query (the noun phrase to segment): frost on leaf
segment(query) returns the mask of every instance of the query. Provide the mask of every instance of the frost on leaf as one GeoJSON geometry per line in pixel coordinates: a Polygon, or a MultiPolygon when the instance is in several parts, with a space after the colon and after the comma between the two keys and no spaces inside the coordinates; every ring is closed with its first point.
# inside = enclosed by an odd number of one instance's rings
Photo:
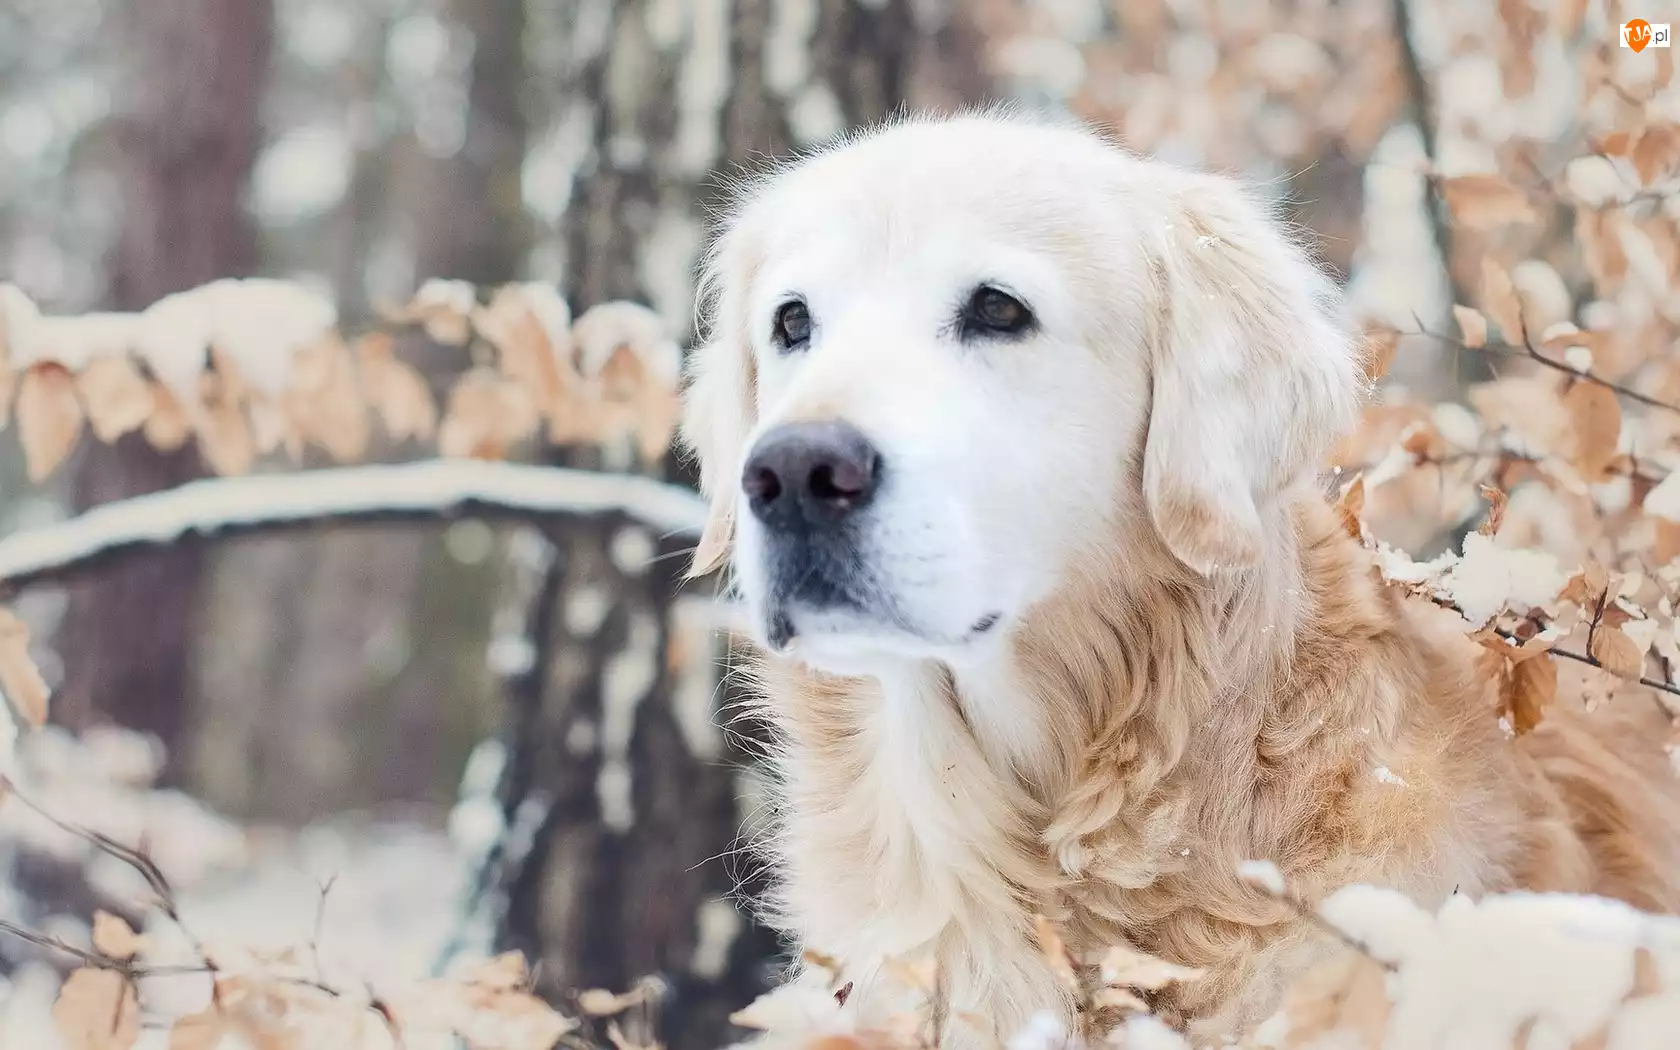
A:
{"type": "Polygon", "coordinates": [[[128,1050],[138,1041],[140,1033],[140,1013],[135,989],[124,975],[113,970],[83,968],[75,971],[65,980],[52,1010],[53,1021],[66,1050],[128,1050]]]}

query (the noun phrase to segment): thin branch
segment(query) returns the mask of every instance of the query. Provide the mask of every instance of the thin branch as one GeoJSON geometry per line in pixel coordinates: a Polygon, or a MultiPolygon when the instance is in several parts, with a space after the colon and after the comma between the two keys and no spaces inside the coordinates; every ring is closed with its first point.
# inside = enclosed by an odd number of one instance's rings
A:
{"type": "Polygon", "coordinates": [[[628,517],[664,537],[694,538],[702,527],[706,508],[698,496],[687,489],[641,476],[471,460],[435,460],[404,464],[350,467],[270,475],[206,479],[161,492],[101,505],[77,517],[0,539],[0,583],[11,589],[74,575],[133,548],[172,544],[198,537],[273,532],[313,525],[385,521],[434,521],[463,516],[541,521],[557,518],[628,517]]]}
{"type": "MultiPolygon", "coordinates": [[[[1557,647],[1551,647],[1546,651],[1552,655],[1570,660],[1608,672],[1599,661],[1588,653],[1582,653],[1557,647]]],[[[1637,679],[1637,684],[1647,687],[1659,693],[1680,697],[1680,689],[1674,683],[1643,676],[1637,679]]],[[[1680,717],[1680,711],[1659,697],[1653,697],[1654,701],[1665,715],[1671,718],[1680,717]]],[[[1515,642],[1520,644],[1522,640],[1512,631],[1502,628],[1495,628],[1495,633],[1505,640],[1515,642]]]]}
{"type": "Polygon", "coordinates": [[[1601,386],[1629,400],[1646,406],[1680,415],[1680,406],[1604,378],[1588,370],[1580,370],[1565,362],[1547,356],[1531,345],[1491,344],[1472,346],[1455,337],[1431,331],[1420,325],[1420,330],[1401,334],[1430,338],[1458,348],[1487,356],[1530,360],[1561,373],[1601,386]]]}
{"type": "MultiPolygon", "coordinates": [[[[1581,653],[1553,645],[1546,650],[1551,655],[1567,659],[1611,673],[1601,662],[1589,653],[1581,653]]],[[[1680,697],[1680,686],[1646,676],[1642,676],[1635,680],[1628,679],[1659,693],[1680,697]]],[[[1462,614],[1462,610],[1458,604],[1447,598],[1430,595],[1426,598],[1437,606],[1462,614]]],[[[1524,640],[1513,631],[1504,628],[1494,627],[1493,632],[1505,640],[1521,644],[1524,640]]],[[[1680,717],[1680,712],[1659,697],[1652,697],[1663,713],[1670,717],[1680,717]]],[[[1538,626],[1544,625],[1536,621],[1538,626]]]]}

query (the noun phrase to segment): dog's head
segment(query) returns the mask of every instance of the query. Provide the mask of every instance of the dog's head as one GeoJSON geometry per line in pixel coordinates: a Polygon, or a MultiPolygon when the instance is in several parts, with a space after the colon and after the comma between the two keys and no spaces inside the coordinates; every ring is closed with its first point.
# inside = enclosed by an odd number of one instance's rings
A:
{"type": "Polygon", "coordinates": [[[712,513],[693,568],[707,572],[729,557],[762,640],[827,670],[858,672],[881,654],[939,657],[985,644],[1069,578],[1095,551],[1148,542],[1199,574],[1251,566],[1264,555],[1268,514],[1282,491],[1311,470],[1357,409],[1358,363],[1333,286],[1236,183],[1135,158],[1083,129],[1009,117],[899,123],[800,162],[754,186],[715,244],[708,269],[711,340],[693,354],[683,435],[699,458],[712,513]]]}

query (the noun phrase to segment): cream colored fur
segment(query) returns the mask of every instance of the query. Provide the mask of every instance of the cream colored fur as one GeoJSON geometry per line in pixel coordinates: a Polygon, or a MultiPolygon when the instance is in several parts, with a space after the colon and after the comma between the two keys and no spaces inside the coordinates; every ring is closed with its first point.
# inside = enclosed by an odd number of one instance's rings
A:
{"type": "Polygon", "coordinates": [[[896,123],[789,167],[748,188],[711,257],[711,341],[694,355],[684,430],[714,509],[696,571],[734,557],[737,583],[754,616],[765,606],[762,542],[740,500],[739,472],[757,434],[789,419],[845,419],[871,436],[902,483],[883,495],[867,559],[910,627],[810,618],[790,652],[766,652],[759,674],[780,774],[773,915],[801,944],[840,958],[856,988],[846,1008],[877,1016],[898,1005],[875,979],[885,958],[934,954],[940,964],[947,1044],[987,1045],[1042,1007],[1069,1008],[1034,941],[1033,915],[1050,915],[1079,952],[1123,942],[1210,973],[1160,998],[1160,1014],[1205,1036],[1237,1031],[1263,1017],[1315,948],[1313,929],[1235,874],[1241,860],[1270,860],[1307,900],[1355,880],[1395,886],[1426,902],[1517,887],[1602,893],[1661,911],[1680,906],[1680,805],[1642,705],[1583,718],[1560,712],[1515,744],[1500,732],[1492,677],[1450,614],[1391,596],[1327,508],[1313,477],[1331,441],[1356,419],[1360,365],[1334,290],[1267,212],[1231,181],[1135,158],[1082,128],[999,115],[896,123]],[[939,333],[940,312],[978,278],[1010,282],[1042,317],[1042,332],[1021,344],[963,348],[939,333]],[[776,298],[794,287],[809,298],[819,334],[806,354],[780,355],[765,340],[776,298]],[[994,609],[1004,616],[991,636],[956,642],[963,625],[994,609]]]}

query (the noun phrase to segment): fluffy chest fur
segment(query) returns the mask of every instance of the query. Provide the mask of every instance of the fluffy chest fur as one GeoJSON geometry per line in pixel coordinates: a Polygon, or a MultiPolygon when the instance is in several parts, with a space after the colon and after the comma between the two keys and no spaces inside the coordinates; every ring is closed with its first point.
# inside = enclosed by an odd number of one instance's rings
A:
{"type": "Polygon", "coordinates": [[[1545,762],[1501,737],[1490,683],[1476,674],[1473,645],[1386,599],[1321,506],[1309,499],[1297,515],[1298,572],[1235,590],[1170,585],[1128,594],[1113,577],[1052,602],[1014,644],[1008,665],[978,676],[925,662],[876,679],[824,678],[779,661],[764,668],[768,708],[780,729],[784,823],[774,844],[782,875],[774,913],[803,945],[838,959],[855,989],[848,1007],[871,1019],[913,1005],[877,979],[888,960],[937,962],[948,1041],[962,1042],[964,1029],[1004,1037],[1038,1009],[1071,1007],[1034,941],[1034,916],[1049,916],[1078,953],[1124,942],[1209,973],[1160,1001],[1161,1013],[1200,1033],[1220,1034],[1258,1022],[1314,948],[1311,930],[1286,906],[1236,877],[1241,860],[1271,860],[1304,901],[1353,881],[1393,885],[1428,903],[1459,893],[1527,886],[1629,894],[1587,857],[1578,813],[1547,776],[1545,762]]]}

